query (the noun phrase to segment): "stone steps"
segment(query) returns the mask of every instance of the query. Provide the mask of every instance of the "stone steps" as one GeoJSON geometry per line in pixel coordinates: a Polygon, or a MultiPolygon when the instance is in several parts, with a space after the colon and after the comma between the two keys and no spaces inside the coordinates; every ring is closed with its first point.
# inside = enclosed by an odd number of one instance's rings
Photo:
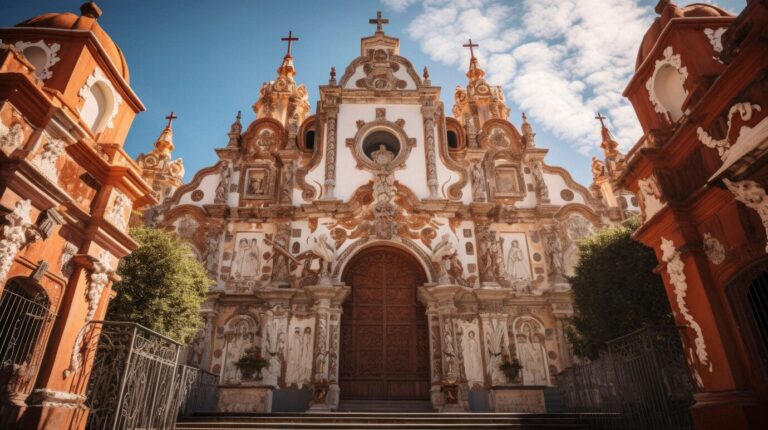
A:
{"type": "Polygon", "coordinates": [[[341,400],[338,407],[338,412],[435,412],[430,401],[388,401],[366,400],[341,400]]]}
{"type": "Polygon", "coordinates": [[[570,429],[613,428],[619,417],[611,414],[527,414],[505,413],[459,413],[371,412],[337,412],[333,413],[280,414],[209,414],[183,418],[177,423],[176,430],[196,430],[297,429],[503,429],[570,429]]]}

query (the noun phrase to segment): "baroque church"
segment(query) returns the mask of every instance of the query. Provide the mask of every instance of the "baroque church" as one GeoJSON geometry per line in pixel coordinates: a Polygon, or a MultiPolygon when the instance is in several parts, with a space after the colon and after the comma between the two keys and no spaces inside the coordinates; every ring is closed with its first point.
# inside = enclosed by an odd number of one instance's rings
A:
{"type": "Polygon", "coordinates": [[[288,411],[298,403],[317,410],[336,410],[345,399],[428,400],[436,410],[468,410],[479,401],[495,411],[544,412],[543,389],[554,384],[554,375],[574,362],[565,333],[568,318],[573,314],[568,280],[578,259],[577,241],[640,210],[634,196],[615,185],[625,161],[607,127],[601,127],[605,160],[593,159],[594,182],[589,189],[575,182],[566,169],[546,164],[547,149],[536,146],[535,132],[523,113],[520,128],[508,120],[510,111],[501,88],[488,83],[470,42],[466,45],[472,53],[465,85],[456,87],[450,112],[441,101],[441,87],[433,84],[425,67],[421,74],[400,52],[400,40],[385,33],[379,12],[374,34],[360,40],[360,52],[338,77],[333,67],[313,113],[305,86],[299,83],[291,52],[292,33],[286,38],[288,49],[272,81],[264,83],[253,106],[255,117],[249,124],[238,111],[215,163],[195,173],[190,182],[182,185],[184,170],[181,160],[173,160],[172,113],[153,150],[137,160],[159,204],[143,214],[149,223],[176,231],[190,246],[215,282],[201,311],[206,324],[188,350],[188,362],[220,376],[219,410],[234,412],[288,411]],[[254,353],[270,362],[259,378],[241,373],[236,362],[254,353]],[[515,380],[509,380],[498,366],[516,360],[523,366],[515,380]]]}

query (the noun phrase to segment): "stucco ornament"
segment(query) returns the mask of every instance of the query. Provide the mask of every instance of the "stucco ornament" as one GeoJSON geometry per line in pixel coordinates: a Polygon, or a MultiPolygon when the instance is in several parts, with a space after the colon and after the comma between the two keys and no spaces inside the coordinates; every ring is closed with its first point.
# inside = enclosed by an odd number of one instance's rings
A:
{"type": "Polygon", "coordinates": [[[732,142],[728,139],[732,131],[732,125],[734,116],[738,114],[742,121],[749,121],[752,117],[754,112],[760,112],[762,108],[758,105],[745,102],[734,104],[730,109],[728,114],[727,129],[724,139],[715,139],[705,130],[701,127],[697,127],[697,135],[701,143],[710,148],[717,149],[719,157],[725,161],[731,148],[732,142]]]}
{"type": "Polygon", "coordinates": [[[11,152],[20,146],[24,139],[24,132],[20,122],[15,122],[8,127],[0,121],[0,149],[4,149],[11,152]]]}
{"type": "Polygon", "coordinates": [[[532,173],[536,191],[538,199],[543,202],[549,202],[548,188],[544,179],[541,163],[535,163],[532,168],[532,173]]]}
{"type": "MultiPolygon", "coordinates": [[[[733,182],[727,179],[722,179],[727,187],[734,195],[736,199],[744,204],[748,207],[758,212],[767,235],[768,233],[768,196],[765,190],[761,185],[754,181],[748,180],[733,182]]],[[[766,245],[766,251],[768,254],[768,242],[766,245]]]]}
{"type": "Polygon", "coordinates": [[[54,183],[58,183],[59,173],[56,163],[60,156],[64,154],[65,150],[65,143],[63,140],[50,137],[46,132],[45,134],[47,142],[43,145],[43,151],[32,160],[32,164],[38,168],[43,175],[54,183]]]}
{"type": "Polygon", "coordinates": [[[720,264],[724,261],[725,257],[725,250],[723,246],[718,239],[714,237],[709,233],[704,233],[703,238],[703,245],[705,253],[709,261],[716,265],[720,264]]]}
{"type": "Polygon", "coordinates": [[[108,251],[102,251],[98,259],[93,262],[94,266],[89,278],[87,294],[88,306],[88,312],[86,316],[86,321],[92,321],[98,308],[104,290],[109,281],[111,272],[113,272],[111,268],[110,255],[108,251]]]}
{"type": "Polygon", "coordinates": [[[47,44],[42,40],[38,40],[37,42],[19,41],[14,44],[14,47],[26,55],[30,50],[38,50],[43,52],[45,56],[45,63],[36,68],[35,73],[38,78],[42,80],[46,80],[53,77],[53,72],[51,69],[54,65],[60,61],[58,54],[60,50],[60,44],[57,43],[47,44]]]}
{"type": "MultiPolygon", "coordinates": [[[[654,86],[659,71],[666,66],[670,66],[676,69],[680,75],[683,82],[687,80],[688,74],[687,68],[682,66],[681,58],[679,54],[674,54],[671,46],[669,46],[664,49],[662,58],[656,61],[653,73],[650,78],[646,81],[646,88],[649,94],[649,98],[654,107],[655,111],[665,116],[669,119],[669,114],[666,107],[664,106],[656,92],[654,86]]],[[[688,94],[687,89],[684,94],[688,94]]]]}
{"type": "Polygon", "coordinates": [[[719,54],[723,50],[722,39],[721,39],[724,32],[726,31],[727,27],[722,27],[715,29],[711,28],[707,28],[703,30],[704,33],[707,37],[715,52],[719,54]]]}
{"type": "Polygon", "coordinates": [[[644,221],[648,220],[661,210],[664,205],[657,179],[654,173],[648,176],[648,177],[638,180],[639,193],[638,195],[642,211],[642,217],[644,221]]]}
{"type": "Polygon", "coordinates": [[[110,280],[110,276],[114,272],[111,267],[111,259],[109,251],[102,251],[99,257],[93,260],[93,267],[88,278],[88,285],[86,293],[86,298],[88,306],[88,310],[85,320],[85,324],[81,329],[75,341],[73,349],[69,368],[64,371],[65,379],[81,368],[82,364],[83,340],[90,327],[89,323],[93,320],[104,291],[110,280]]]}
{"type": "Polygon", "coordinates": [[[472,187],[473,195],[476,201],[482,202],[486,201],[487,194],[485,182],[485,177],[481,163],[475,163],[472,167],[471,171],[472,183],[472,187]]]}
{"type": "MultiPolygon", "coordinates": [[[[670,282],[672,284],[677,306],[681,314],[691,330],[693,330],[695,336],[694,341],[695,353],[701,365],[707,368],[711,373],[714,367],[709,359],[706,346],[701,327],[695,320],[687,306],[686,300],[687,288],[686,277],[684,271],[684,264],[680,257],[680,253],[675,247],[673,241],[667,239],[662,237],[661,242],[662,259],[666,264],[666,270],[669,276],[670,282]]],[[[701,384],[700,377],[698,373],[694,375],[700,386],[701,384]]]]}
{"type": "Polygon", "coordinates": [[[34,242],[40,238],[40,236],[33,224],[30,217],[30,211],[32,206],[30,200],[21,200],[17,202],[13,211],[5,216],[6,225],[3,226],[3,237],[0,241],[0,282],[5,280],[16,255],[25,245],[34,242]]]}
{"type": "Polygon", "coordinates": [[[110,222],[117,228],[122,231],[126,228],[128,219],[126,213],[132,202],[122,191],[115,189],[115,197],[111,208],[107,217],[110,222]]]}

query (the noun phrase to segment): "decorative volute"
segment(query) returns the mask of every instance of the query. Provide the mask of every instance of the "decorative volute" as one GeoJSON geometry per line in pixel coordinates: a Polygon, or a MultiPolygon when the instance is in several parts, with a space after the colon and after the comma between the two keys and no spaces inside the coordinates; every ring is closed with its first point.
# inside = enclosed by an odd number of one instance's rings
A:
{"type": "Polygon", "coordinates": [[[261,87],[258,100],[253,106],[257,119],[268,118],[274,119],[280,122],[287,128],[294,122],[300,125],[307,115],[310,109],[307,90],[304,84],[298,85],[294,79],[296,73],[291,52],[291,45],[293,41],[300,40],[289,33],[288,37],[281,39],[288,42],[288,50],[277,70],[277,76],[276,80],[264,83],[261,87]]]}
{"type": "Polygon", "coordinates": [[[185,170],[181,159],[171,160],[172,152],[175,147],[173,141],[172,121],[178,117],[173,112],[165,118],[169,121],[154,144],[154,149],[147,154],[140,154],[136,161],[142,170],[142,176],[152,188],[156,198],[161,202],[170,195],[182,184],[185,170]]]}
{"type": "Polygon", "coordinates": [[[474,123],[471,127],[478,130],[483,127],[485,122],[494,118],[506,120],[510,112],[510,108],[506,105],[504,93],[500,86],[490,86],[484,78],[485,73],[480,67],[474,53],[473,48],[479,46],[470,40],[468,44],[462,46],[470,48],[471,57],[468,71],[466,75],[469,79],[466,89],[457,86],[454,97],[453,116],[465,126],[468,118],[472,118],[474,123]]]}

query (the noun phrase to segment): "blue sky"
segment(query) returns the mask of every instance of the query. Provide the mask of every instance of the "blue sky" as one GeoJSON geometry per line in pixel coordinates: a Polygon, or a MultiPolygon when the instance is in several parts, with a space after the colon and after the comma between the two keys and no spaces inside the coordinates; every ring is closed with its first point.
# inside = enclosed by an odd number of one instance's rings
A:
{"type": "MultiPolygon", "coordinates": [[[[464,85],[468,53],[459,45],[469,37],[481,44],[477,54],[490,82],[504,87],[511,110],[510,120],[519,127],[520,110],[525,110],[537,134],[537,145],[551,149],[546,162],[568,168],[576,180],[587,186],[591,181],[590,157],[598,153],[599,127],[593,116],[596,109],[607,114],[613,131],[625,151],[641,136],[632,110],[620,95],[632,70],[639,40],[653,19],[656,0],[530,0],[519,2],[496,0],[468,0],[296,1],[221,0],[214,2],[191,1],[103,0],[97,2],[105,14],[98,20],[125,53],[131,73],[131,85],[148,109],[137,117],[125,144],[126,151],[133,156],[149,151],[165,124],[165,115],[174,110],[179,118],[174,123],[175,156],[183,158],[189,180],[198,169],[215,162],[214,148],[226,145],[229,126],[240,109],[247,125],[254,117],[252,109],[263,81],[273,80],[286,46],[280,40],[290,29],[301,39],[293,48],[298,81],[306,84],[314,112],[319,85],[326,83],[331,65],[341,72],[359,53],[359,38],[373,34],[374,27],[367,22],[380,9],[392,24],[384,27],[387,34],[401,39],[401,55],[410,59],[418,71],[428,66],[433,84],[442,86],[442,98],[450,115],[455,85],[464,85]]],[[[6,27],[45,12],[79,12],[80,1],[38,1],[0,0],[0,26],[6,27]]],[[[718,5],[737,13],[745,6],[745,0],[722,0],[718,5]]]]}

